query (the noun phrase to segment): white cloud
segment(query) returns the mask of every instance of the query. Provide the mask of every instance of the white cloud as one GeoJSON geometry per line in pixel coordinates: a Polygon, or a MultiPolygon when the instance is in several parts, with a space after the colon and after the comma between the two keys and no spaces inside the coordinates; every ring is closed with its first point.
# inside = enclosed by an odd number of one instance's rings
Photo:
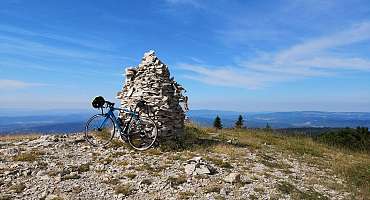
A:
{"type": "Polygon", "coordinates": [[[45,86],[48,84],[37,83],[27,82],[17,80],[1,79],[0,80],[0,89],[3,90],[21,89],[32,87],[45,86]]]}
{"type": "Polygon", "coordinates": [[[186,77],[210,84],[228,86],[234,86],[252,89],[259,88],[274,82],[288,81],[308,77],[322,77],[331,76],[340,73],[344,70],[359,71],[370,71],[370,59],[365,57],[353,56],[351,52],[347,53],[338,53],[338,50],[346,49],[356,44],[365,42],[370,40],[370,22],[364,22],[351,27],[347,30],[339,32],[326,36],[304,41],[277,52],[261,52],[256,58],[243,60],[239,62],[234,66],[212,66],[184,64],[179,65],[186,70],[193,72],[196,76],[186,77]]]}

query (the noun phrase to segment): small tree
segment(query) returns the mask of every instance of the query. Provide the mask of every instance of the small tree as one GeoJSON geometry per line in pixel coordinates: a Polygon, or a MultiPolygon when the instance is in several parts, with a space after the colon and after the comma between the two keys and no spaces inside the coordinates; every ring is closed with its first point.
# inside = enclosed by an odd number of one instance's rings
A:
{"type": "Polygon", "coordinates": [[[238,119],[235,123],[235,128],[240,128],[238,129],[243,128],[244,122],[242,115],[239,115],[238,119]]]}
{"type": "Polygon", "coordinates": [[[217,115],[214,121],[213,126],[217,129],[222,129],[223,128],[222,125],[221,118],[217,115]]]}
{"type": "Polygon", "coordinates": [[[265,129],[265,131],[272,131],[272,128],[269,123],[267,123],[265,129]]]}

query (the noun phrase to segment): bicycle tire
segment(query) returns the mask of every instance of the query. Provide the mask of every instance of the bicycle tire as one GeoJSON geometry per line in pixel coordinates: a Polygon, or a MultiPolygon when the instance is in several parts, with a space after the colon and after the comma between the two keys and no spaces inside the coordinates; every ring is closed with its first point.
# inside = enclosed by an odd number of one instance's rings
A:
{"type": "Polygon", "coordinates": [[[108,116],[105,114],[99,114],[92,116],[87,122],[85,128],[85,140],[91,144],[92,146],[99,147],[99,146],[104,147],[109,144],[114,137],[116,131],[115,124],[113,120],[110,116],[108,116]],[[104,124],[101,123],[105,121],[103,120],[106,120],[104,124]]]}
{"type": "Polygon", "coordinates": [[[140,151],[148,149],[153,146],[157,139],[158,133],[158,129],[156,124],[153,120],[148,117],[142,117],[142,116],[137,119],[133,118],[130,123],[128,129],[128,136],[127,134],[128,141],[132,148],[133,148],[140,151]]]}

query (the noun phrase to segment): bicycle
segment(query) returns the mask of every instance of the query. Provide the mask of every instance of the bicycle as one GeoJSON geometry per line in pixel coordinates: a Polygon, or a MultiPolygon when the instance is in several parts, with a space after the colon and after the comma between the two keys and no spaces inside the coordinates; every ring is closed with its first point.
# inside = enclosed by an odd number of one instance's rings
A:
{"type": "Polygon", "coordinates": [[[150,117],[148,107],[145,101],[141,100],[138,102],[133,110],[125,108],[123,109],[114,107],[114,103],[107,101],[105,101],[103,97],[99,96],[93,100],[92,105],[95,108],[101,109],[101,114],[97,114],[91,117],[87,122],[85,128],[85,139],[92,145],[96,147],[99,146],[105,147],[110,143],[118,131],[120,137],[123,141],[128,142],[135,150],[145,150],[151,147],[156,142],[158,131],[156,124],[150,117]],[[113,111],[122,111],[129,116],[126,120],[117,119],[113,111]],[[140,109],[147,107],[148,116],[141,115],[140,109]],[[108,112],[104,113],[104,108],[108,109],[108,112]]]}

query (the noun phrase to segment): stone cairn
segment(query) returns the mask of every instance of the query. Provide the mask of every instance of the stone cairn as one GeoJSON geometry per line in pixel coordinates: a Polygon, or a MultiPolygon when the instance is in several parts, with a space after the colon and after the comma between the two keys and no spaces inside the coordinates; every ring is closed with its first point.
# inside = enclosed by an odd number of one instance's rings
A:
{"type": "MultiPolygon", "coordinates": [[[[125,73],[126,79],[122,91],[118,92],[117,98],[121,100],[121,108],[129,108],[134,109],[138,101],[142,99],[146,101],[149,109],[143,109],[142,115],[150,115],[157,125],[159,138],[173,138],[182,134],[184,129],[184,125],[185,113],[188,109],[187,102],[187,97],[182,94],[187,91],[172,78],[170,78],[170,73],[168,67],[157,58],[154,51],[150,51],[145,53],[140,64],[136,67],[132,67],[126,68],[125,73]]],[[[120,118],[125,119],[125,113],[121,112],[120,114],[120,118]]]]}

